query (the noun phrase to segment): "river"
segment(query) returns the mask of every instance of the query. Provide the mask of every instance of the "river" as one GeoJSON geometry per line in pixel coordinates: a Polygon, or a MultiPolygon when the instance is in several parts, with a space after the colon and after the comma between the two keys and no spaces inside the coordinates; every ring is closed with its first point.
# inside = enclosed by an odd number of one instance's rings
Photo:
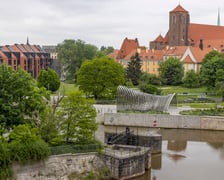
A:
{"type": "MultiPolygon", "coordinates": [[[[153,132],[154,131],[162,135],[163,139],[162,144],[162,153],[152,155],[151,165],[152,164],[151,170],[146,172],[145,175],[132,179],[133,180],[224,180],[224,131],[210,131],[174,129],[159,129],[137,128],[131,128],[136,132],[140,134],[146,133],[149,131],[153,132]]],[[[103,127],[105,126],[100,126],[98,131],[96,135],[99,140],[104,141],[104,132],[119,132],[125,128],[123,127],[116,128],[112,126],[103,127]]]]}

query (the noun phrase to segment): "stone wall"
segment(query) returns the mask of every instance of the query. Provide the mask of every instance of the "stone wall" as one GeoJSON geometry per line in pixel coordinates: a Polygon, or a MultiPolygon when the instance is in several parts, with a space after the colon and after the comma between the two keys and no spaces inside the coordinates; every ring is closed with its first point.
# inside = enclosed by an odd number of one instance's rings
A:
{"type": "Polygon", "coordinates": [[[197,129],[216,130],[224,130],[224,117],[216,116],[197,116],[179,115],[175,115],[155,114],[156,115],[150,114],[141,114],[115,113],[105,113],[104,116],[104,124],[107,125],[125,126],[142,127],[149,127],[170,128],[176,128],[193,129],[197,129]]]}
{"type": "Polygon", "coordinates": [[[90,153],[86,154],[71,154],[57,155],[51,156],[45,161],[37,162],[30,164],[26,165],[16,164],[13,165],[13,170],[17,180],[69,180],[69,175],[74,180],[78,180],[77,175],[80,174],[87,172],[93,171],[93,170],[104,166],[102,160],[98,157],[96,153],[90,153]]]}

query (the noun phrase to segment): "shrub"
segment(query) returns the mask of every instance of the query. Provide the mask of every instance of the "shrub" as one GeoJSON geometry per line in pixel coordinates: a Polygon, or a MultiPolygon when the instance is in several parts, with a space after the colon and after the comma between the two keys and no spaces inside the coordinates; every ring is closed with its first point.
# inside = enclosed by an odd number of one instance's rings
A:
{"type": "Polygon", "coordinates": [[[36,141],[28,143],[12,143],[10,144],[11,158],[12,161],[16,161],[24,163],[28,162],[32,160],[41,160],[47,158],[50,153],[48,145],[42,140],[37,140],[39,141],[36,141]]]}
{"type": "Polygon", "coordinates": [[[37,133],[37,129],[33,128],[32,129],[29,125],[23,124],[25,125],[20,125],[14,128],[14,129],[10,134],[10,141],[9,146],[11,154],[11,160],[25,163],[31,160],[40,160],[46,158],[50,153],[50,151],[48,145],[39,137],[37,133]]]}
{"type": "Polygon", "coordinates": [[[159,95],[160,93],[161,95],[161,90],[156,87],[156,86],[149,84],[141,84],[139,87],[140,90],[146,93],[159,95]]]}

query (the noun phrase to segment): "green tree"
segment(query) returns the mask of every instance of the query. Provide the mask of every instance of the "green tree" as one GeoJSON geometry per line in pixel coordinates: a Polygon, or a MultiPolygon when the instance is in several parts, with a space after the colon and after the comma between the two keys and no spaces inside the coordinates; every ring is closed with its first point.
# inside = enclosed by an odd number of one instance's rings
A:
{"type": "Polygon", "coordinates": [[[105,57],[98,58],[92,59],[94,60],[85,61],[82,65],[77,74],[77,85],[78,83],[80,89],[84,91],[87,95],[93,95],[95,99],[97,99],[101,97],[114,97],[114,94],[115,96],[117,90],[117,86],[124,84],[125,79],[124,78],[124,70],[122,66],[120,64],[109,58],[104,56],[105,57]]]}
{"type": "Polygon", "coordinates": [[[74,142],[78,144],[87,144],[92,142],[95,140],[94,133],[97,129],[97,124],[95,120],[96,116],[96,111],[93,105],[96,102],[92,99],[86,99],[84,96],[83,92],[79,91],[75,91],[77,92],[72,92],[66,97],[62,100],[61,104],[60,109],[58,112],[58,118],[59,116],[61,122],[60,125],[61,130],[59,131],[61,132],[66,143],[69,143],[74,142]]]}
{"type": "Polygon", "coordinates": [[[160,77],[156,76],[155,74],[151,74],[144,72],[143,71],[140,77],[140,81],[143,83],[155,85],[160,85],[161,84],[161,80],[160,77]]]}
{"type": "Polygon", "coordinates": [[[114,50],[115,49],[111,46],[105,47],[107,46],[101,46],[100,51],[105,53],[105,55],[107,55],[113,52],[114,50]]]}
{"type": "Polygon", "coordinates": [[[36,124],[40,112],[44,110],[46,106],[45,102],[43,97],[49,98],[49,96],[45,90],[37,87],[36,81],[26,72],[20,69],[16,70],[12,70],[12,68],[8,66],[4,65],[0,65],[0,123],[4,129],[9,129],[14,127],[12,126],[28,122],[36,124]]]}
{"type": "Polygon", "coordinates": [[[66,74],[66,78],[70,80],[74,79],[75,78],[75,74],[80,67],[83,61],[87,59],[91,59],[96,56],[97,51],[97,47],[93,45],[89,44],[86,44],[84,41],[80,40],[74,40],[70,39],[68,40],[64,40],[63,43],[57,45],[57,48],[58,58],[60,61],[66,74]]]}
{"type": "Polygon", "coordinates": [[[212,50],[212,51],[205,55],[205,56],[202,61],[202,64],[205,64],[212,59],[216,58],[215,59],[223,58],[224,56],[224,54],[219,52],[215,50],[212,50]]]}
{"type": "Polygon", "coordinates": [[[184,86],[188,88],[196,88],[200,86],[200,80],[199,73],[197,73],[193,70],[191,70],[187,72],[186,75],[183,80],[184,86]]]}
{"type": "Polygon", "coordinates": [[[202,64],[200,74],[203,81],[203,84],[207,86],[208,90],[210,89],[214,89],[215,85],[216,87],[217,79],[217,71],[224,68],[224,58],[223,53],[220,53],[216,51],[212,51],[206,55],[202,62],[202,64]]]}
{"type": "Polygon", "coordinates": [[[53,92],[58,90],[60,86],[60,79],[57,73],[52,69],[48,68],[47,70],[41,70],[37,78],[38,86],[39,87],[44,87],[49,90],[53,92]]]}
{"type": "Polygon", "coordinates": [[[60,119],[58,119],[56,114],[57,110],[60,105],[60,103],[64,97],[64,95],[61,95],[59,92],[58,96],[53,96],[51,99],[51,101],[49,101],[46,110],[41,113],[39,126],[38,126],[41,136],[44,140],[46,142],[51,144],[52,145],[58,145],[62,143],[63,141],[63,140],[59,134],[59,125],[60,119]]]}
{"type": "Polygon", "coordinates": [[[224,101],[224,70],[222,69],[218,69],[216,73],[216,75],[217,79],[216,77],[215,89],[217,93],[217,94],[222,96],[222,101],[224,101]]]}
{"type": "Polygon", "coordinates": [[[166,60],[160,63],[159,71],[160,75],[161,78],[163,83],[167,85],[176,85],[181,84],[183,76],[184,76],[184,68],[182,63],[179,59],[172,57],[171,57],[166,60]]]}
{"type": "Polygon", "coordinates": [[[126,77],[128,81],[130,79],[132,81],[133,85],[138,85],[139,83],[140,78],[141,74],[141,60],[138,53],[135,54],[135,55],[131,57],[131,61],[128,64],[126,71],[126,77]]]}

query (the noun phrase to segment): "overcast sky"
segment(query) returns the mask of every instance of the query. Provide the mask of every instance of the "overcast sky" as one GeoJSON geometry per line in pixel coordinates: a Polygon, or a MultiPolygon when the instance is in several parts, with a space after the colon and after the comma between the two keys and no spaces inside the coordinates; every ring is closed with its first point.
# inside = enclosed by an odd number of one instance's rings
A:
{"type": "Polygon", "coordinates": [[[119,49],[125,36],[131,39],[138,38],[140,44],[148,47],[149,41],[153,40],[160,34],[165,35],[168,29],[169,11],[173,10],[179,3],[190,13],[190,22],[195,23],[217,25],[218,9],[220,9],[221,25],[224,25],[224,3],[220,0],[199,1],[193,0],[136,0],[14,0],[2,1],[0,7],[0,45],[4,45],[18,43],[25,43],[28,36],[30,44],[49,45],[56,45],[66,39],[80,39],[88,43],[101,47],[102,45],[107,46],[112,46],[119,49]]]}

